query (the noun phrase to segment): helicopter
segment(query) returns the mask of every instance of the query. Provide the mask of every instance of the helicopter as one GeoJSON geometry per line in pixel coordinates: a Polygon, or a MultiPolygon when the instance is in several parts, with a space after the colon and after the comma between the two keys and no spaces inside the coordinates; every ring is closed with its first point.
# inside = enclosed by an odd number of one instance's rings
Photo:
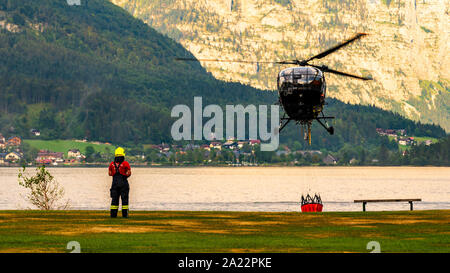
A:
{"type": "Polygon", "coordinates": [[[325,116],[323,112],[325,103],[326,91],[326,82],[324,73],[330,73],[342,76],[349,77],[366,81],[373,80],[371,77],[363,77],[335,70],[323,65],[320,66],[308,63],[316,59],[321,59],[368,34],[364,33],[358,33],[351,38],[316,55],[304,60],[288,60],[271,62],[267,61],[224,60],[214,59],[176,58],[176,60],[183,61],[229,62],[240,63],[250,63],[263,64],[296,65],[295,67],[291,67],[284,69],[279,72],[277,77],[278,103],[282,106],[284,113],[280,121],[278,132],[281,132],[289,122],[293,121],[300,125],[302,129],[302,135],[305,130],[304,138],[311,146],[311,128],[313,121],[317,121],[330,135],[334,135],[334,128],[328,125],[327,121],[336,117],[329,116],[325,116]]]}

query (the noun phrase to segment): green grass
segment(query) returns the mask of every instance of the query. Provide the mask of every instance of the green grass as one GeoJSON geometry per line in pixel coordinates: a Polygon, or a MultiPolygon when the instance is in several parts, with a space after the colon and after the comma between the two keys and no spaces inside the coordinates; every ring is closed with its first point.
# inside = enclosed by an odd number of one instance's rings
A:
{"type": "Polygon", "coordinates": [[[366,212],[332,212],[313,214],[294,212],[281,213],[259,212],[163,212],[159,211],[141,212],[132,211],[129,219],[110,219],[107,211],[29,211],[0,211],[0,252],[68,252],[66,248],[68,241],[78,241],[81,246],[81,252],[370,252],[366,248],[368,241],[379,241],[382,252],[450,252],[450,210],[432,211],[366,212]]]}
{"type": "MultiPolygon", "coordinates": [[[[416,144],[425,144],[426,139],[427,140],[431,140],[432,144],[436,143],[440,140],[439,139],[431,137],[419,137],[413,136],[415,141],[418,143],[416,144]]],[[[405,145],[400,145],[399,143],[399,150],[402,151],[403,151],[407,150],[411,148],[411,146],[405,145]]],[[[394,137],[390,136],[388,136],[389,140],[394,140],[394,137]]],[[[406,137],[402,137],[402,138],[406,138],[411,136],[404,136],[406,137]]]]}
{"type": "Polygon", "coordinates": [[[414,137],[414,140],[418,142],[419,144],[426,141],[427,140],[431,140],[432,143],[436,143],[440,140],[439,139],[430,137],[414,137]]]}
{"type": "Polygon", "coordinates": [[[69,149],[79,149],[84,154],[86,150],[86,147],[91,146],[95,149],[95,151],[103,154],[110,153],[112,154],[116,148],[114,146],[105,144],[95,144],[87,142],[77,142],[73,140],[35,140],[25,139],[24,142],[40,150],[49,150],[55,152],[64,152],[66,156],[69,149]]]}

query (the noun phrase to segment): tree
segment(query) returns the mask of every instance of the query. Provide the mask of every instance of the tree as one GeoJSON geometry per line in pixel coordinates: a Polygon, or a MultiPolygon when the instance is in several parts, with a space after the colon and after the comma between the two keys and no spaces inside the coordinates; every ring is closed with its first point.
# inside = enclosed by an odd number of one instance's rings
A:
{"type": "Polygon", "coordinates": [[[20,185],[31,191],[26,195],[26,199],[39,209],[44,210],[63,209],[67,209],[69,206],[69,200],[67,200],[65,204],[59,204],[59,202],[64,196],[64,190],[54,178],[46,169],[44,165],[36,168],[37,172],[35,176],[29,177],[25,176],[25,167],[21,170],[19,170],[19,174],[18,176],[20,185]]]}
{"type": "Polygon", "coordinates": [[[26,22],[24,18],[23,16],[22,18],[22,15],[18,13],[14,13],[12,19],[13,23],[21,26],[24,26],[26,22]]]}
{"type": "Polygon", "coordinates": [[[381,164],[385,164],[389,163],[387,161],[389,157],[389,151],[387,147],[383,144],[379,147],[378,154],[378,159],[381,164]]]}
{"type": "Polygon", "coordinates": [[[91,146],[87,146],[86,149],[85,154],[86,152],[86,161],[88,162],[92,162],[93,160],[93,159],[95,152],[95,148],[91,146]]]}
{"type": "Polygon", "coordinates": [[[36,158],[39,151],[40,150],[34,147],[25,142],[22,142],[21,147],[21,149],[24,155],[23,161],[25,162],[23,163],[29,163],[34,162],[34,161],[36,158]]]}
{"type": "Polygon", "coordinates": [[[159,151],[151,148],[152,149],[146,149],[144,153],[146,158],[146,160],[147,162],[151,163],[155,162],[159,160],[159,156],[158,155],[159,151]]]}

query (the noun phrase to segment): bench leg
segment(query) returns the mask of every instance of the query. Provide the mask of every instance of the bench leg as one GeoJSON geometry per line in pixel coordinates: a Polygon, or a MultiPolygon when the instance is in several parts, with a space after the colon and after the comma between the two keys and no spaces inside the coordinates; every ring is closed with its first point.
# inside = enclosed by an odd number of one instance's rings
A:
{"type": "Polygon", "coordinates": [[[363,202],[363,212],[367,211],[366,210],[366,202],[363,202]]]}
{"type": "Polygon", "coordinates": [[[409,201],[410,205],[410,210],[413,211],[413,202],[411,201],[409,201]]]}

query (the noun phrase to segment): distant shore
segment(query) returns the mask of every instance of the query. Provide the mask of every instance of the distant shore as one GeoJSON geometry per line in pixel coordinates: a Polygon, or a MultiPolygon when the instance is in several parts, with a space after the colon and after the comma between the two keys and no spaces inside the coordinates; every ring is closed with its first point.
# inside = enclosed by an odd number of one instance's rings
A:
{"type": "MultiPolygon", "coordinates": [[[[350,165],[346,166],[340,165],[285,165],[263,164],[256,166],[233,166],[222,164],[224,165],[141,165],[130,163],[132,168],[258,168],[262,167],[267,168],[329,168],[369,168],[373,167],[384,168],[388,167],[391,168],[409,168],[407,167],[416,168],[449,168],[450,166],[445,166],[425,165],[421,166],[409,165],[395,165],[397,166],[389,165],[350,165]]],[[[101,164],[75,165],[54,166],[50,165],[45,166],[48,168],[108,168],[109,163],[105,163],[101,164]]],[[[22,165],[10,166],[5,166],[0,165],[0,168],[22,168],[22,165]]],[[[40,165],[32,165],[30,166],[26,166],[27,169],[34,169],[40,165]]]]}

